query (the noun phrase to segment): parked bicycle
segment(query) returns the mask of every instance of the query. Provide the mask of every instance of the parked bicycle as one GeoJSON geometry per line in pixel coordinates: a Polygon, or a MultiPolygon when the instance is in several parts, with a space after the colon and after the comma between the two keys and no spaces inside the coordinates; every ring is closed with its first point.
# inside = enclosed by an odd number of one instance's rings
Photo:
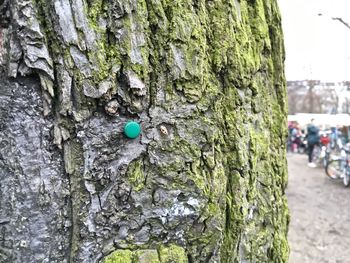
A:
{"type": "Polygon", "coordinates": [[[342,179],[344,186],[348,187],[350,184],[350,150],[347,148],[342,148],[340,154],[341,155],[335,155],[331,157],[326,166],[325,171],[328,177],[332,179],[342,179]]]}
{"type": "Polygon", "coordinates": [[[312,162],[318,165],[323,165],[321,166],[326,167],[329,161],[330,157],[331,149],[328,147],[321,144],[322,145],[315,145],[314,148],[312,156],[312,162]]]}

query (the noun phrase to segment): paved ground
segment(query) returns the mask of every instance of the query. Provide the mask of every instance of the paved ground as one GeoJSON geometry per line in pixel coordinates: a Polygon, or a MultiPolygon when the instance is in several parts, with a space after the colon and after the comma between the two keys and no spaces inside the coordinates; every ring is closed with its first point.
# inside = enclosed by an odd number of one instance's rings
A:
{"type": "Polygon", "coordinates": [[[307,156],[298,154],[288,154],[289,183],[286,191],[291,215],[291,219],[288,239],[291,247],[291,251],[289,263],[350,263],[350,189],[343,186],[341,181],[331,181],[325,174],[323,169],[319,168],[309,168],[307,165],[307,156]]]}

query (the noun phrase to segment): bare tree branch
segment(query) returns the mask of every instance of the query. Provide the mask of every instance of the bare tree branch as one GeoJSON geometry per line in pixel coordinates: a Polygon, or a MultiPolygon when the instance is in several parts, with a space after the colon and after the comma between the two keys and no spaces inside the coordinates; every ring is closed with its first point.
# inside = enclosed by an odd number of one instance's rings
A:
{"type": "Polygon", "coordinates": [[[332,17],[332,20],[337,20],[343,24],[348,28],[350,29],[350,25],[341,18],[339,17],[332,17]]]}

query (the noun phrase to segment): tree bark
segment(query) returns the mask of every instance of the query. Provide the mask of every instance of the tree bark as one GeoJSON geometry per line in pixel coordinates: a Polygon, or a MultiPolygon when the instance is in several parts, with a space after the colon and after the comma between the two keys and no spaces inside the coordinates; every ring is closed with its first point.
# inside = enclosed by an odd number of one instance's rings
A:
{"type": "Polygon", "coordinates": [[[285,152],[286,124],[286,95],[284,71],[284,53],[281,20],[276,0],[220,0],[216,1],[164,0],[1,0],[0,5],[1,16],[0,31],[0,178],[1,185],[0,206],[0,262],[267,262],[287,262],[288,254],[287,234],[288,212],[284,191],[287,181],[285,152]],[[132,140],[123,134],[123,126],[131,120],[141,124],[141,135],[132,140]]]}

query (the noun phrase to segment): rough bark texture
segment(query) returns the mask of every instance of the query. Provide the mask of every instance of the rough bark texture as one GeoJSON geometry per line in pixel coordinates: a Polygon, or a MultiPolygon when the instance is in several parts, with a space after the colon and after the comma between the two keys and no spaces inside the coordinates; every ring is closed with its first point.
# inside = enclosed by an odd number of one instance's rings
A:
{"type": "Polygon", "coordinates": [[[279,11],[275,0],[192,0],[0,0],[0,186],[0,262],[7,262],[255,262],[288,262],[287,228],[288,213],[284,191],[287,180],[284,139],[286,134],[286,97],[283,61],[284,54],[279,11]],[[141,123],[142,133],[137,139],[128,139],[123,134],[123,126],[129,119],[141,123]]]}

